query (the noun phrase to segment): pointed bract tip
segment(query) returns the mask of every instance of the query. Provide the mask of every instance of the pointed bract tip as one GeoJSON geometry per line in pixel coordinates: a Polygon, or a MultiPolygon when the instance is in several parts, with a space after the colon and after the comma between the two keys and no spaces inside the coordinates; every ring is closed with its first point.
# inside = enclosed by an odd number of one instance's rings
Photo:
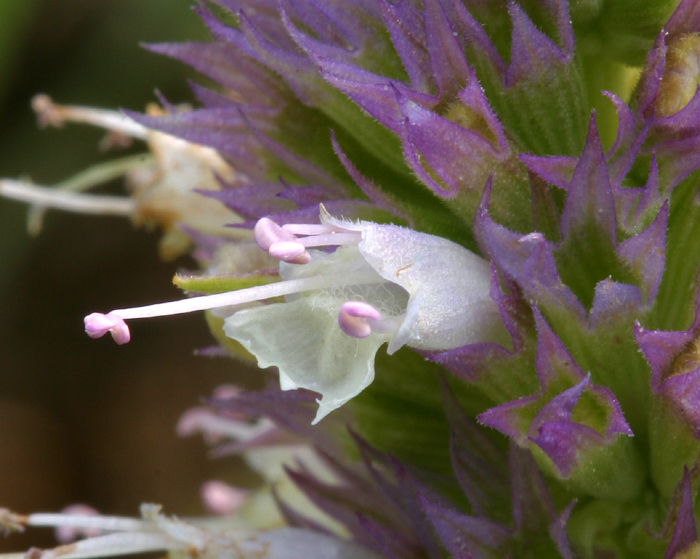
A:
{"type": "Polygon", "coordinates": [[[117,315],[113,313],[104,314],[100,313],[92,313],[84,318],[86,332],[92,339],[100,338],[109,332],[117,344],[122,345],[130,342],[130,332],[128,327],[123,319],[117,315]]]}

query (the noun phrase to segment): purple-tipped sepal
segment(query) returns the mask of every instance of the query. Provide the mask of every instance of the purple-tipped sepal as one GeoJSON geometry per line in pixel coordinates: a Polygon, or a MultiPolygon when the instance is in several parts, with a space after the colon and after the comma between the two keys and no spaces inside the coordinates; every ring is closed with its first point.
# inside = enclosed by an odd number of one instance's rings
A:
{"type": "Polygon", "coordinates": [[[552,253],[552,246],[540,232],[522,235],[512,231],[494,221],[490,215],[490,188],[487,184],[477,213],[475,227],[479,232],[485,250],[493,260],[499,270],[518,284],[526,298],[538,301],[538,305],[545,310],[558,314],[567,314],[572,320],[583,322],[586,316],[586,311],[569,287],[563,283],[552,253]]]}
{"type": "Polygon", "coordinates": [[[683,0],[665,26],[658,34],[652,48],[647,55],[643,71],[630,103],[634,112],[639,128],[648,127],[648,133],[642,149],[643,154],[649,156],[655,154],[658,164],[662,201],[670,195],[671,191],[693,171],[700,166],[699,147],[700,100],[695,79],[700,42],[697,34],[700,29],[700,20],[696,4],[693,0],[683,0]]]}
{"type": "Polygon", "coordinates": [[[675,332],[646,330],[639,323],[635,324],[634,331],[635,339],[652,368],[651,386],[655,395],[669,400],[688,423],[696,437],[700,439],[700,400],[697,396],[700,392],[700,360],[697,355],[697,342],[700,331],[700,307],[696,307],[696,315],[694,323],[688,330],[675,332]]]}
{"type": "MultiPolygon", "coordinates": [[[[559,231],[554,230],[552,236],[561,240],[549,246],[557,263],[557,272],[585,306],[591,308],[591,323],[595,322],[594,317],[602,311],[612,314],[613,309],[595,308],[594,302],[601,285],[612,277],[637,289],[639,293],[638,307],[649,308],[653,302],[660,284],[666,260],[666,231],[668,220],[668,205],[663,203],[657,188],[657,168],[653,157],[647,187],[631,189],[620,186],[620,177],[630,169],[626,163],[621,169],[619,161],[628,157],[623,154],[617,159],[611,158],[613,150],[626,151],[635,156],[639,152],[640,140],[631,130],[626,130],[631,124],[626,121],[622,112],[617,145],[606,155],[603,150],[593,116],[589,122],[588,138],[580,158],[576,161],[567,158],[520,156],[530,171],[545,181],[565,189],[567,193],[559,231]],[[618,229],[626,230],[630,236],[620,241],[618,229]]],[[[488,231],[496,231],[495,227],[488,225],[488,231]]]]}
{"type": "Polygon", "coordinates": [[[481,423],[494,428],[510,437],[521,446],[536,449],[535,456],[540,457],[540,464],[565,482],[578,489],[598,496],[635,495],[643,478],[628,474],[640,465],[630,438],[632,433],[613,394],[605,387],[593,385],[549,326],[536,307],[534,312],[538,335],[536,366],[540,384],[540,392],[495,407],[477,416],[481,423]],[[621,463],[628,463],[630,470],[619,468],[621,463]],[[623,469],[626,473],[621,481],[620,474],[623,469]]]}
{"type": "MultiPolygon", "coordinates": [[[[691,477],[687,468],[684,468],[683,477],[677,488],[673,501],[677,502],[678,493],[680,493],[680,503],[677,509],[671,507],[669,511],[669,516],[674,512],[677,514],[675,524],[669,545],[663,559],[671,559],[684,556],[683,552],[687,551],[690,547],[697,543],[698,539],[696,523],[693,508],[694,495],[691,483],[691,477]]],[[[691,552],[690,557],[695,554],[691,552]]]]}
{"type": "Polygon", "coordinates": [[[696,305],[695,321],[686,331],[647,330],[638,321],[634,327],[634,338],[651,368],[650,382],[655,404],[651,409],[651,444],[652,474],[655,482],[663,494],[670,495],[676,482],[681,476],[684,465],[694,461],[700,449],[700,360],[698,356],[698,338],[700,334],[700,313],[696,305]],[[670,432],[675,433],[672,440],[667,437],[670,432]]]}

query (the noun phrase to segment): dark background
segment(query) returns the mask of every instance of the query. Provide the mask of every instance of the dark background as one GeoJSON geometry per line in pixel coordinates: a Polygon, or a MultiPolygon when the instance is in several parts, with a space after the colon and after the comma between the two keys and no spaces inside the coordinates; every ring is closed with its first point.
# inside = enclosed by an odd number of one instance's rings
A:
{"type": "MultiPolygon", "coordinates": [[[[198,438],[178,439],[173,429],[180,414],[221,383],[255,381],[251,374],[230,361],[192,356],[192,350],[212,344],[201,314],[138,322],[132,326],[132,343],[119,347],[108,337],[93,342],[82,332],[84,314],[181,297],[170,281],[176,270],[195,266],[188,258],[164,264],[157,257],[158,233],[135,230],[127,220],[49,213],[39,238],[26,235],[26,208],[21,204],[0,199],[0,505],[22,512],[54,511],[74,502],[88,503],[104,513],[136,515],[140,501],[162,503],[167,512],[184,516],[203,512],[198,496],[200,483],[211,478],[250,482],[237,459],[208,460],[205,447],[198,438]]],[[[207,39],[206,31],[186,0],[1,0],[0,5],[0,177],[30,176],[37,184],[50,185],[114,154],[102,154],[96,149],[103,132],[78,125],[40,131],[28,103],[35,93],[46,92],[58,102],[140,110],[153,99],[156,87],[174,102],[192,101],[184,80],[192,75],[182,65],[142,50],[139,42],[207,39]]],[[[35,529],[0,541],[0,550],[25,550],[29,545],[53,546],[52,533],[35,529]]],[[[121,185],[115,182],[106,191],[120,192],[121,185]]]]}

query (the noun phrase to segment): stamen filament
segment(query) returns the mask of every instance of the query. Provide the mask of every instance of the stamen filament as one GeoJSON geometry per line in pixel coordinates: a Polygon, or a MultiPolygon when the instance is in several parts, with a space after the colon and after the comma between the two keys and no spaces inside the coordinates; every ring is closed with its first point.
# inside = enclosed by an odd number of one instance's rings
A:
{"type": "Polygon", "coordinates": [[[406,316],[405,313],[399,315],[383,318],[382,320],[370,323],[371,331],[374,333],[385,334],[397,332],[401,326],[406,316]]]}
{"type": "Polygon", "coordinates": [[[56,184],[54,188],[68,191],[81,192],[89,189],[95,186],[106,183],[116,178],[120,178],[130,172],[140,168],[149,166],[154,164],[155,160],[153,156],[144,153],[142,154],[129,156],[93,165],[71,177],[56,184]]]}
{"type": "Polygon", "coordinates": [[[327,246],[357,245],[362,239],[361,232],[352,232],[350,233],[333,233],[322,235],[318,235],[299,238],[296,242],[298,242],[306,247],[327,246]]]}
{"type": "Polygon", "coordinates": [[[99,215],[105,215],[130,216],[134,214],[135,208],[135,203],[131,198],[105,195],[89,195],[65,190],[38,186],[26,182],[8,179],[1,179],[0,184],[0,196],[42,206],[54,208],[72,212],[99,215]]]}
{"type": "Polygon", "coordinates": [[[119,112],[80,106],[66,106],[54,104],[50,97],[46,95],[37,95],[32,100],[32,107],[39,117],[41,123],[59,126],[68,121],[89,124],[126,135],[137,139],[146,140],[148,136],[148,129],[119,112]]]}
{"type": "MultiPolygon", "coordinates": [[[[98,164],[91,166],[75,175],[56,184],[52,189],[74,192],[81,192],[123,176],[132,171],[152,165],[155,160],[151,155],[140,154],[98,164]]],[[[29,209],[27,224],[29,233],[34,236],[38,235],[41,231],[44,214],[49,207],[38,204],[32,204],[29,209]]]]}
{"type": "Polygon", "coordinates": [[[141,520],[133,518],[112,516],[92,515],[81,515],[65,513],[34,513],[27,516],[26,524],[30,526],[41,527],[69,527],[85,529],[95,529],[109,531],[117,531],[136,532],[144,530],[146,524],[141,520]]]}
{"type": "Polygon", "coordinates": [[[383,281],[373,269],[352,273],[340,273],[302,278],[248,288],[236,291],[198,297],[128,309],[117,309],[109,313],[125,319],[147,318],[186,313],[253,302],[301,292],[319,290],[346,285],[364,285],[376,283],[383,281]]]}
{"type": "Polygon", "coordinates": [[[336,232],[347,231],[338,227],[329,225],[311,224],[285,224],[281,228],[296,235],[318,235],[336,232]]]}
{"type": "Polygon", "coordinates": [[[53,549],[47,550],[38,555],[36,559],[54,559],[58,558],[71,559],[94,559],[105,557],[153,552],[174,549],[183,549],[187,547],[186,543],[179,543],[166,535],[157,533],[141,533],[121,532],[87,539],[70,544],[63,545],[53,549]]]}
{"type": "Polygon", "coordinates": [[[238,440],[250,440],[276,427],[268,420],[263,420],[253,423],[234,420],[228,417],[222,417],[208,409],[194,408],[185,413],[177,423],[176,432],[179,436],[188,436],[198,431],[203,432],[208,438],[221,437],[238,440]]]}

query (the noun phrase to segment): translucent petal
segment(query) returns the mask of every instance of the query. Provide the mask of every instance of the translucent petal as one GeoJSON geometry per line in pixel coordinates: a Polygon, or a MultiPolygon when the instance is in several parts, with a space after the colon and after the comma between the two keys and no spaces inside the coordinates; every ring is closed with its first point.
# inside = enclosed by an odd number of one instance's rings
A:
{"type": "Polygon", "coordinates": [[[390,335],[375,335],[362,339],[353,338],[343,333],[338,326],[337,318],[344,299],[321,292],[307,297],[300,297],[291,302],[275,304],[240,311],[226,319],[224,329],[227,335],[240,343],[257,358],[260,367],[278,366],[283,389],[305,388],[321,394],[320,405],[314,423],[358,394],[374,380],[374,357],[379,347],[389,339],[390,335]]]}

